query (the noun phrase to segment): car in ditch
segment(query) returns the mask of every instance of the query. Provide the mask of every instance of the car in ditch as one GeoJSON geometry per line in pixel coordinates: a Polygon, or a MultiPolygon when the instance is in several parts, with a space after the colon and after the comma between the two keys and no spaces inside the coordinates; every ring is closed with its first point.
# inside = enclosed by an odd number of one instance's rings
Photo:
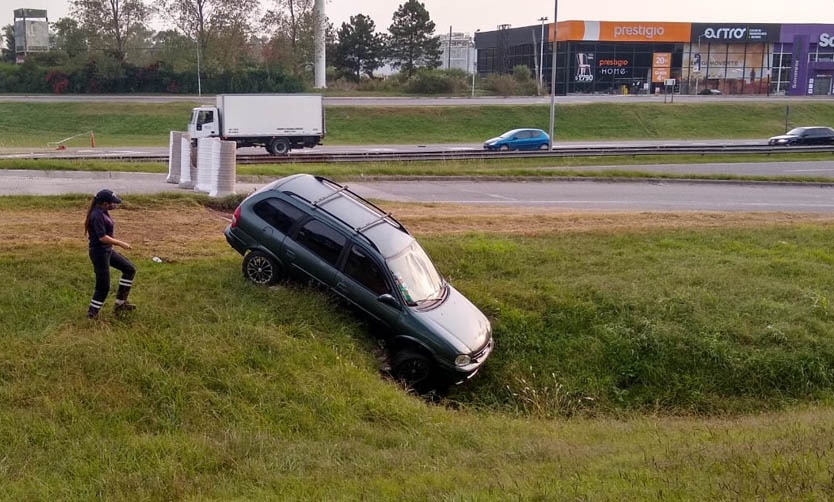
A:
{"type": "Polygon", "coordinates": [[[768,145],[773,146],[815,145],[830,145],[834,144],[834,128],[823,126],[808,126],[804,127],[799,127],[792,129],[784,134],[769,138],[768,145]]]}
{"type": "Polygon", "coordinates": [[[273,181],[250,195],[239,204],[224,232],[227,242],[243,256],[242,269],[245,278],[257,284],[273,284],[285,277],[322,286],[371,319],[381,330],[393,377],[420,393],[443,389],[449,385],[463,382],[477,373],[493,350],[494,342],[490,322],[480,310],[443,278],[419,243],[405,227],[388,213],[344,186],[326,178],[307,174],[297,174],[273,181]]]}

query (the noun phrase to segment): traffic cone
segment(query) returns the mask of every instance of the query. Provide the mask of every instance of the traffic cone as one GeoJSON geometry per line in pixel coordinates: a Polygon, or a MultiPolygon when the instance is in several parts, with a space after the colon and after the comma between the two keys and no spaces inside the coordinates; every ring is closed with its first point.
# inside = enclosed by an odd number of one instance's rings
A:
{"type": "Polygon", "coordinates": [[[95,148],[95,137],[93,131],[90,131],[90,146],[91,148],[95,148]]]}

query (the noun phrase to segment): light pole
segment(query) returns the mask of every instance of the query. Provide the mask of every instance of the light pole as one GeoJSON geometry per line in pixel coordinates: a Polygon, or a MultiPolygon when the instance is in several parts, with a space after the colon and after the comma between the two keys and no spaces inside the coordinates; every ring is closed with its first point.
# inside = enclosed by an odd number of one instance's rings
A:
{"type": "Polygon", "coordinates": [[[542,17],[537,20],[541,22],[540,52],[539,77],[539,88],[543,87],[543,58],[544,36],[544,24],[548,19],[548,17],[542,17]]]}
{"type": "Polygon", "coordinates": [[[554,0],[554,18],[553,22],[554,28],[553,32],[552,53],[551,84],[550,120],[549,131],[549,149],[553,149],[554,137],[555,111],[556,74],[557,52],[557,39],[558,17],[558,0],[554,0]]]}

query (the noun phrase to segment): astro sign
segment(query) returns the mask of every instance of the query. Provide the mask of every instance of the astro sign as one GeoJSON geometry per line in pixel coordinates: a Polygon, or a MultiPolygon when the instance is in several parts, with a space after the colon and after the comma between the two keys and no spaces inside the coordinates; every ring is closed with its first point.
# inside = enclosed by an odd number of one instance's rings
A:
{"type": "Polygon", "coordinates": [[[780,29],[779,25],[773,24],[760,25],[700,24],[696,23],[692,25],[692,41],[723,42],[729,42],[727,43],[748,41],[755,42],[779,42],[779,37],[780,29]]]}

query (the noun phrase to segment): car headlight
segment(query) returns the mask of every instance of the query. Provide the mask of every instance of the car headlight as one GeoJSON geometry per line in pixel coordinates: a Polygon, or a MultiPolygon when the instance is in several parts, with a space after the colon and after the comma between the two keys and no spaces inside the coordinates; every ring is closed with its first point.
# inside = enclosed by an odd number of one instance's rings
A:
{"type": "Polygon", "coordinates": [[[470,364],[471,360],[470,356],[465,354],[460,354],[462,355],[458,355],[455,359],[455,365],[459,367],[465,366],[470,364]]]}

